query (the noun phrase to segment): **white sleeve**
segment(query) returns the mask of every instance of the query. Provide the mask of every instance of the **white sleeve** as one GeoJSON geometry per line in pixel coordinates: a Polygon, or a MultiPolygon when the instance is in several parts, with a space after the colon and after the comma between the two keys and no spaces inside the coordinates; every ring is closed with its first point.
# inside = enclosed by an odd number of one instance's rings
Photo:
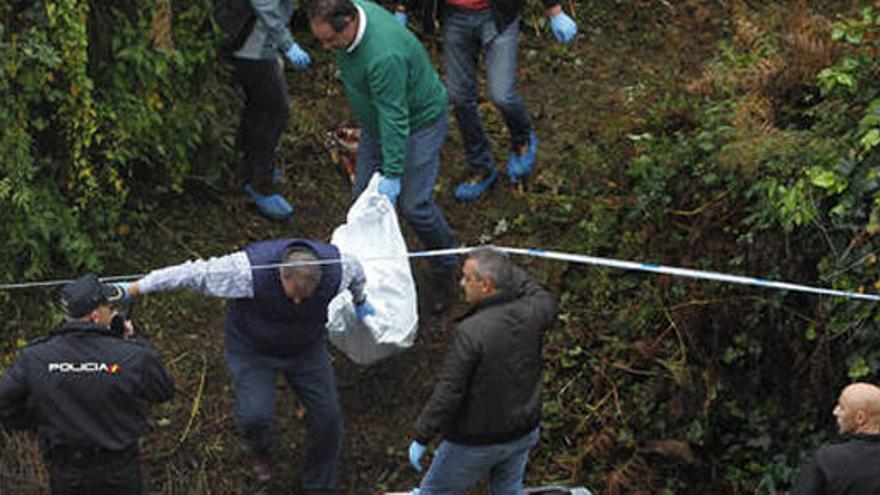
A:
{"type": "Polygon", "coordinates": [[[138,282],[139,292],[145,294],[153,292],[160,292],[183,288],[187,288],[208,296],[224,298],[248,298],[253,297],[253,278],[250,261],[244,251],[239,251],[222,257],[213,257],[207,260],[191,260],[178,265],[167,267],[152,271],[138,282]]]}

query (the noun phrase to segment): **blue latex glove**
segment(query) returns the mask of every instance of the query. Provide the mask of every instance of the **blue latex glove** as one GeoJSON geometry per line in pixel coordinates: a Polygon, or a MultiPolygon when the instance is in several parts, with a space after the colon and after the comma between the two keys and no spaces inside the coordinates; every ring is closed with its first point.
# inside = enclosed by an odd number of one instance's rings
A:
{"type": "Polygon", "coordinates": [[[426,450],[426,446],[422,444],[417,441],[413,441],[409,448],[409,458],[411,465],[415,468],[417,472],[421,472],[423,470],[420,463],[420,459],[424,454],[426,450]]]}
{"type": "Polygon", "coordinates": [[[561,12],[550,19],[553,33],[559,42],[564,43],[568,43],[574,38],[578,31],[577,24],[568,15],[563,12],[561,12]]]}
{"type": "Polygon", "coordinates": [[[408,15],[404,12],[399,11],[395,11],[393,15],[394,17],[401,25],[406,26],[408,21],[408,15]]]}
{"type": "Polygon", "coordinates": [[[371,303],[365,299],[359,304],[355,304],[355,309],[356,317],[358,322],[363,322],[367,315],[375,315],[375,310],[371,303]]]}
{"type": "Polygon", "coordinates": [[[127,303],[131,301],[131,297],[128,288],[131,284],[131,282],[116,282],[109,285],[118,293],[115,295],[110,297],[110,302],[115,303],[127,303]]]}
{"type": "Polygon", "coordinates": [[[399,177],[389,177],[383,176],[380,180],[378,187],[378,192],[383,195],[384,195],[390,200],[392,204],[395,204],[400,193],[401,187],[399,177]]]}
{"type": "Polygon", "coordinates": [[[311,64],[311,59],[307,52],[305,52],[295,41],[286,53],[287,58],[291,61],[295,68],[301,69],[305,69],[311,64]]]}

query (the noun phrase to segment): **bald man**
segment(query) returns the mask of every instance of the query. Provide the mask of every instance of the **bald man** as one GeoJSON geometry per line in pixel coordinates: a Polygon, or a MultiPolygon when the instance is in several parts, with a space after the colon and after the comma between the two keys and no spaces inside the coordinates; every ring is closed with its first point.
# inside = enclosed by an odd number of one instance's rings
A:
{"type": "Polygon", "coordinates": [[[880,388],[870,383],[853,383],[843,389],[833,412],[838,424],[839,432],[843,435],[849,435],[846,442],[822,446],[801,470],[798,476],[797,483],[789,495],[835,495],[839,494],[858,495],[880,494],[880,388]]]}

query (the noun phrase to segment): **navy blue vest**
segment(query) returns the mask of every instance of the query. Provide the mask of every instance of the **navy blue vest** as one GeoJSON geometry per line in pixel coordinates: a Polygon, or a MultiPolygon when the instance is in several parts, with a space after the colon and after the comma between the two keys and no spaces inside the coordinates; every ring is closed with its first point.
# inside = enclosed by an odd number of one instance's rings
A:
{"type": "MultiPolygon", "coordinates": [[[[253,270],[253,298],[232,300],[229,304],[226,328],[227,345],[240,345],[263,354],[281,357],[289,357],[321,340],[326,333],[327,309],[329,302],[338,294],[343,269],[339,263],[321,265],[322,277],[313,294],[299,304],[295,304],[284,293],[278,268],[270,268],[253,270]]],[[[290,246],[301,245],[309,247],[321,260],[340,260],[340,254],[335,246],[303,239],[279,239],[260,242],[249,245],[244,249],[252,266],[281,263],[284,251],[290,246]]]]}

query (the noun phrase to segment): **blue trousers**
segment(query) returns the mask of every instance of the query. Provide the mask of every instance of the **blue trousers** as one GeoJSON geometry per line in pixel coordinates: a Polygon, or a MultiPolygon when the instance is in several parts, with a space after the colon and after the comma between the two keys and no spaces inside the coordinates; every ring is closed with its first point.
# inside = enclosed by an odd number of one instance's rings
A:
{"type": "Polygon", "coordinates": [[[227,341],[226,362],[235,387],[235,418],[237,429],[245,444],[255,453],[268,455],[273,439],[272,423],[274,412],[274,399],[278,374],[283,375],[306,409],[306,428],[307,446],[302,485],[306,493],[331,492],[336,489],[339,474],[342,430],[341,414],[334,371],[329,359],[325,340],[320,342],[290,358],[278,358],[259,354],[236,343],[227,341]]]}
{"type": "Polygon", "coordinates": [[[492,495],[524,495],[523,479],[528,458],[529,449],[538,443],[541,429],[537,428],[530,433],[518,439],[506,443],[481,446],[470,446],[444,441],[439,446],[429,469],[420,486],[420,495],[457,495],[463,493],[483,476],[488,476],[492,495]]]}
{"type": "MultiPolygon", "coordinates": [[[[411,134],[408,140],[398,206],[403,217],[414,231],[427,249],[439,249],[454,248],[456,244],[453,234],[443,214],[433,199],[433,190],[440,164],[440,151],[448,130],[447,115],[445,111],[436,122],[425,128],[411,134]]],[[[373,174],[381,169],[382,161],[381,142],[362,128],[358,150],[355,179],[352,190],[353,199],[357,198],[366,187],[373,174]]],[[[433,272],[443,272],[457,268],[457,256],[448,256],[428,258],[433,272]]]]}
{"type": "Polygon", "coordinates": [[[519,27],[519,19],[514,20],[499,33],[490,11],[470,12],[450,7],[445,20],[444,35],[444,57],[449,95],[457,122],[464,141],[466,161],[470,166],[480,169],[493,169],[494,164],[489,143],[479,114],[477,102],[476,72],[480,54],[484,52],[489,98],[501,113],[510,134],[511,148],[517,148],[528,142],[531,129],[531,121],[523,101],[516,89],[516,73],[519,27]]]}

